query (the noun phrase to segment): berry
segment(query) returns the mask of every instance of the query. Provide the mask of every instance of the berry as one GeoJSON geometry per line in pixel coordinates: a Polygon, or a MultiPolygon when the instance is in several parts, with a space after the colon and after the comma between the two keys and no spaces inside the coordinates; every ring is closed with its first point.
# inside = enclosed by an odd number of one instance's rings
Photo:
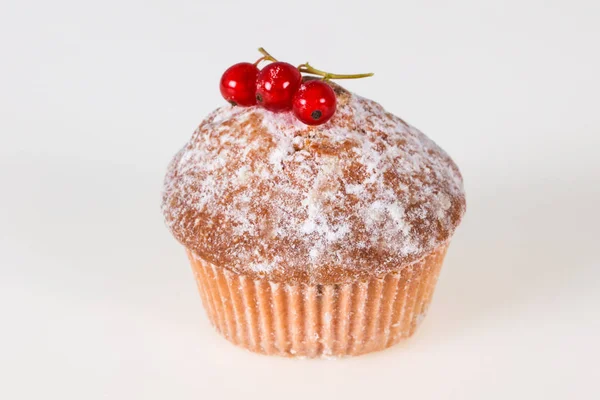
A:
{"type": "Polygon", "coordinates": [[[250,106],[256,104],[256,79],[259,71],[256,65],[245,62],[234,64],[234,65],[228,68],[221,77],[220,86],[221,93],[224,98],[233,105],[250,106]]]}
{"type": "Polygon", "coordinates": [[[308,125],[319,125],[328,121],[335,113],[337,100],[335,93],[331,87],[323,81],[319,80],[311,80],[302,84],[296,93],[293,99],[293,111],[295,115],[299,120],[308,125]]]}
{"type": "Polygon", "coordinates": [[[278,112],[292,109],[292,99],[301,83],[301,75],[298,68],[288,63],[282,62],[273,62],[262,69],[259,73],[256,82],[256,99],[259,105],[270,111],[278,112]]]}

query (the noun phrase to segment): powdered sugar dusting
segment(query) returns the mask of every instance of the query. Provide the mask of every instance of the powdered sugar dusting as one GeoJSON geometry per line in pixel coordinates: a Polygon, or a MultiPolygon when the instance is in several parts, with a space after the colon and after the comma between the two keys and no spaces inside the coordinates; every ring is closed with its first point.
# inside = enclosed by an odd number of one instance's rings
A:
{"type": "Polygon", "coordinates": [[[224,106],[209,115],[171,164],[165,182],[163,207],[167,222],[176,237],[191,250],[217,264],[242,272],[252,272],[273,277],[285,274],[308,280],[347,280],[344,270],[355,277],[359,272],[382,273],[417,260],[449,238],[464,212],[465,206],[461,175],[451,159],[432,141],[400,119],[388,113],[378,103],[338,90],[338,109],[331,121],[318,127],[309,127],[299,122],[289,113],[276,114],[256,107],[247,108],[224,106]]]}

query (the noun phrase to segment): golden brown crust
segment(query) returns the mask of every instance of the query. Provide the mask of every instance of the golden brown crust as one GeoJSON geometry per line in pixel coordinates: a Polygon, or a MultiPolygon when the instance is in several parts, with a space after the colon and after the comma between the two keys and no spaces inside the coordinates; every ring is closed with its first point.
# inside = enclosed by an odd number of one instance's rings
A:
{"type": "Polygon", "coordinates": [[[277,282],[303,282],[317,284],[341,283],[385,274],[402,268],[420,259],[449,239],[465,211],[465,200],[460,173],[448,155],[424,135],[374,102],[351,94],[336,86],[338,109],[329,123],[315,127],[304,126],[288,113],[275,114],[255,107],[244,108],[225,106],[210,114],[196,131],[190,141],[175,157],[168,169],[163,197],[163,209],[167,223],[176,238],[196,255],[217,266],[277,282]]]}

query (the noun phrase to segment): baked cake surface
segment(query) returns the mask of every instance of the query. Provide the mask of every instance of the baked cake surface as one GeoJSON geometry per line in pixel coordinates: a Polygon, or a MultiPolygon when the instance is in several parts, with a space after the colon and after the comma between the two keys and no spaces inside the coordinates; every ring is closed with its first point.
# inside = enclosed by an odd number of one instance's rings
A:
{"type": "Polygon", "coordinates": [[[209,115],[171,162],[165,179],[162,206],[167,224],[177,239],[198,257],[217,266],[236,272],[277,281],[318,284],[342,283],[385,274],[408,266],[447,243],[466,209],[462,178],[456,165],[442,149],[418,130],[383,109],[378,103],[357,96],[333,84],[338,98],[337,111],[331,120],[322,125],[313,127],[302,124],[290,113],[275,113],[256,107],[223,106],[209,115]]]}

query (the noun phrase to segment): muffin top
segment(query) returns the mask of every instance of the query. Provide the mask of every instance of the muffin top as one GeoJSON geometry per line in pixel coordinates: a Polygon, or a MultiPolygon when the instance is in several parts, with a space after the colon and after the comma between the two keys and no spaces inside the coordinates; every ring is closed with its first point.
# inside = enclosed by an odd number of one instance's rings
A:
{"type": "Polygon", "coordinates": [[[461,175],[456,165],[444,151],[418,130],[386,111],[377,103],[350,93],[333,84],[337,97],[337,111],[331,120],[320,126],[308,126],[296,120],[291,113],[275,113],[256,107],[223,106],[210,114],[195,131],[191,139],[176,155],[169,166],[164,185],[162,208],[167,224],[174,235],[194,256],[235,272],[282,282],[321,284],[340,283],[377,276],[406,267],[447,242],[464,214],[466,206],[461,175]]]}

